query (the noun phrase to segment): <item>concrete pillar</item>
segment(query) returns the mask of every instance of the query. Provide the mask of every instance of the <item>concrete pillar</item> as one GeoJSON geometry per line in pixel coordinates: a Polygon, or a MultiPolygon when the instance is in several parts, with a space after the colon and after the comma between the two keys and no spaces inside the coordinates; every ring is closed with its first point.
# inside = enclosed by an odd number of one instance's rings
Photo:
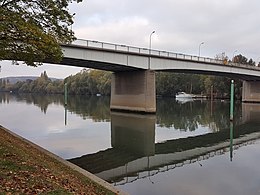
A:
{"type": "Polygon", "coordinates": [[[260,81],[243,81],[243,86],[242,97],[242,101],[245,102],[260,103],[260,81]]]}
{"type": "Polygon", "coordinates": [[[242,103],[242,123],[252,122],[256,123],[260,123],[260,104],[248,103],[242,103]]]}
{"type": "Polygon", "coordinates": [[[152,113],[156,113],[156,103],[155,80],[155,72],[150,70],[139,70],[141,71],[121,72],[117,72],[113,74],[112,79],[111,91],[111,95],[110,110],[117,110],[135,112],[152,113]]]}

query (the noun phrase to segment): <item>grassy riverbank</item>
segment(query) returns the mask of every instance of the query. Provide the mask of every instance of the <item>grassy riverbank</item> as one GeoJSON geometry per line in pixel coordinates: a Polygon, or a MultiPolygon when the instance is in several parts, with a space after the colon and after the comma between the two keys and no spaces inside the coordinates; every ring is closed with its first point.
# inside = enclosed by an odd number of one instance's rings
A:
{"type": "Polygon", "coordinates": [[[82,174],[74,170],[43,152],[38,149],[29,143],[17,137],[10,134],[10,133],[0,126],[0,195],[8,194],[48,194],[52,195],[57,194],[89,194],[93,195],[102,194],[115,194],[104,187],[96,183],[82,174]]]}

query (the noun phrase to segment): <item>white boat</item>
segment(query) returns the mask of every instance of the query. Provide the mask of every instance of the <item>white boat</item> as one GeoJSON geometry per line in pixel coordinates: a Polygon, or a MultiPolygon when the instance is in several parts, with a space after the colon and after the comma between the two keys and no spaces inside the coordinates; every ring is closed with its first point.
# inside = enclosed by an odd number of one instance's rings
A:
{"type": "Polygon", "coordinates": [[[193,97],[193,95],[192,94],[188,94],[184,92],[178,92],[176,95],[176,99],[181,99],[179,98],[184,99],[192,99],[193,97]]]}

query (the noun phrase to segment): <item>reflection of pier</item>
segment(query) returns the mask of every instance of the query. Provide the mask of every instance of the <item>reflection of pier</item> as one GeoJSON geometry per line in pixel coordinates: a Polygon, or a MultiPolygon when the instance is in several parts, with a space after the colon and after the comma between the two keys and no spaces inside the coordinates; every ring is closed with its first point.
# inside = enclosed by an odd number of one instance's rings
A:
{"type": "Polygon", "coordinates": [[[111,140],[113,149],[117,149],[126,151],[134,154],[138,156],[149,156],[154,154],[155,150],[155,129],[156,115],[142,115],[121,113],[115,112],[111,112],[111,140]]]}
{"type": "MultiPolygon", "coordinates": [[[[155,136],[155,115],[143,115],[111,113],[111,132],[112,148],[92,154],[72,159],[70,161],[108,181],[113,182],[118,185],[133,181],[137,179],[148,177],[155,174],[196,162],[209,158],[216,155],[220,155],[230,150],[230,133],[229,129],[218,131],[220,132],[206,134],[193,137],[184,138],[173,140],[169,140],[163,143],[154,144],[155,136]]],[[[253,140],[260,139],[260,123],[257,121],[250,118],[255,119],[255,117],[251,114],[244,122],[246,123],[234,127],[233,138],[234,149],[238,148],[241,146],[253,143],[253,140]]]]}

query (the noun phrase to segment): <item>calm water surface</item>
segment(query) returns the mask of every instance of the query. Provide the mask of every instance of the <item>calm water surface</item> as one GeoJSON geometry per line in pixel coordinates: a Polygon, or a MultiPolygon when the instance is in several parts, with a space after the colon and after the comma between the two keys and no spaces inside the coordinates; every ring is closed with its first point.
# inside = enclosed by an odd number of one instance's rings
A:
{"type": "Polygon", "coordinates": [[[109,97],[95,97],[75,96],[69,97],[68,106],[64,107],[63,96],[57,96],[16,95],[0,93],[0,124],[54,153],[84,168],[130,194],[148,195],[152,194],[203,195],[217,195],[221,194],[238,195],[260,195],[260,189],[260,105],[236,103],[235,110],[234,123],[229,122],[229,101],[207,101],[177,102],[173,99],[157,99],[157,115],[144,115],[110,112],[109,105],[109,97]]]}

